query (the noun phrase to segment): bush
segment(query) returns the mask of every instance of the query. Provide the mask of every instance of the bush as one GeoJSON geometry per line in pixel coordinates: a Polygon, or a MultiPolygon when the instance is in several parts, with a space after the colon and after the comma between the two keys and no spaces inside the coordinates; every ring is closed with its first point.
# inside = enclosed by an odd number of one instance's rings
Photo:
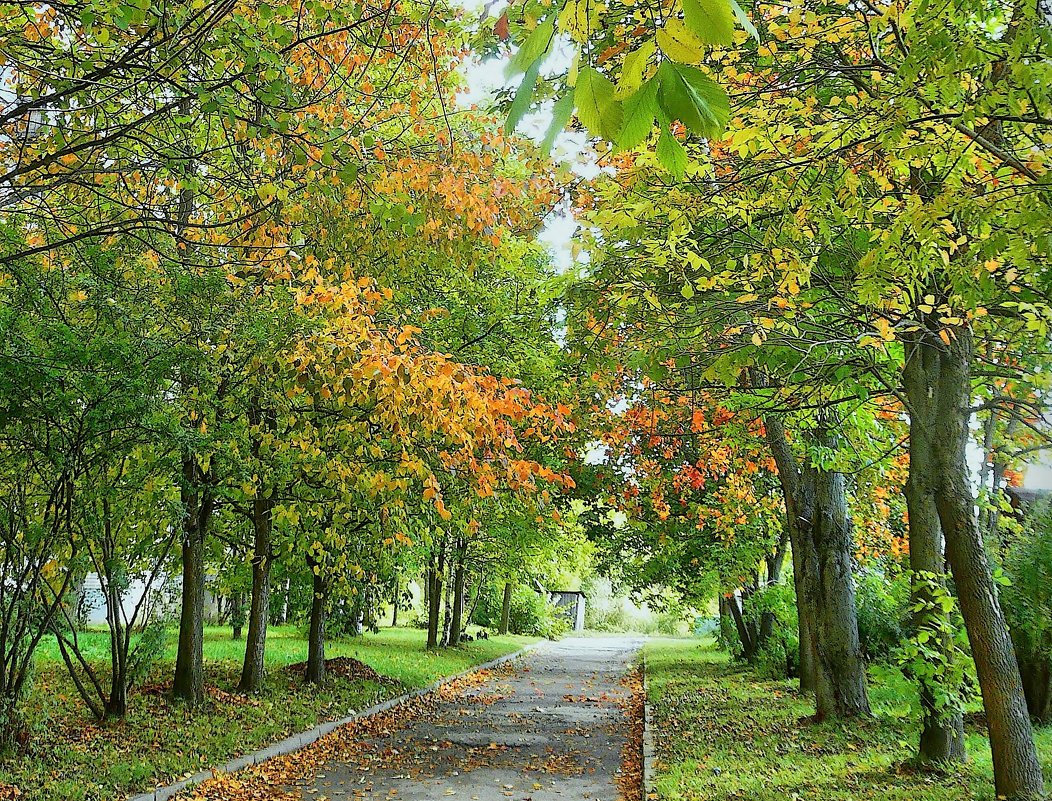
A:
{"type": "Polygon", "coordinates": [[[856,585],[856,604],[859,636],[862,652],[866,659],[872,662],[887,662],[909,635],[909,621],[910,584],[908,573],[891,576],[880,567],[869,567],[858,572],[855,577],[856,585]]]}
{"type": "MultiPolygon", "coordinates": [[[[564,613],[557,611],[547,598],[525,585],[516,585],[512,594],[509,624],[509,633],[531,636],[538,636],[554,639],[566,633],[571,626],[564,613]]],[[[496,583],[487,586],[482,592],[472,619],[477,625],[492,629],[499,629],[503,602],[503,583],[496,583]]]]}
{"type": "Polygon", "coordinates": [[[1030,713],[1038,722],[1052,722],[1052,505],[1046,502],[1032,509],[1025,522],[1023,532],[1011,542],[1004,561],[1005,584],[1001,592],[1005,614],[1009,624],[1030,713]]]}
{"type": "MultiPolygon", "coordinates": [[[[755,656],[754,662],[757,672],[769,678],[790,678],[799,674],[799,639],[796,600],[794,587],[787,583],[765,586],[749,598],[749,614],[759,617],[766,612],[775,616],[771,635],[755,656]]],[[[735,639],[738,633],[734,630],[735,639]]]]}

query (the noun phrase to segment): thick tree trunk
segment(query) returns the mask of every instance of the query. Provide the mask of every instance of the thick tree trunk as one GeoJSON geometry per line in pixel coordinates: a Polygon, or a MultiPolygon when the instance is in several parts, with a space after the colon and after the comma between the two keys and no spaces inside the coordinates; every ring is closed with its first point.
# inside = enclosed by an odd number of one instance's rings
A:
{"type": "Polygon", "coordinates": [[[1017,663],[979,527],[969,477],[967,454],[970,421],[972,341],[970,328],[960,327],[947,331],[947,341],[931,333],[909,346],[909,358],[920,359],[926,375],[928,393],[935,401],[932,419],[932,439],[936,480],[934,494],[952,571],[983,697],[992,750],[996,793],[1007,799],[1036,799],[1044,796],[1044,785],[1017,663]]]}
{"type": "MultiPolygon", "coordinates": [[[[324,684],[326,677],[325,640],[325,633],[327,590],[326,582],[320,573],[314,573],[313,580],[313,594],[311,608],[308,641],[308,658],[304,678],[307,683],[318,685],[324,684]]],[[[309,560],[312,571],[319,566],[309,560]]]]}
{"type": "MultiPolygon", "coordinates": [[[[934,484],[938,473],[934,463],[932,433],[933,399],[929,397],[919,354],[915,350],[904,368],[904,382],[910,407],[910,472],[904,489],[909,519],[909,545],[913,603],[925,607],[914,615],[913,626],[916,633],[928,632],[941,651],[943,662],[953,648],[952,638],[946,630],[947,614],[933,596],[937,588],[945,589],[943,537],[934,496],[934,484]]],[[[966,757],[962,714],[960,710],[940,710],[935,703],[937,689],[921,678],[919,690],[922,713],[922,727],[919,741],[918,760],[922,765],[964,761],[966,757]]]]}
{"type": "Polygon", "coordinates": [[[513,589],[513,583],[509,581],[504,584],[499,634],[503,635],[507,635],[509,630],[513,589]]]}
{"type": "Polygon", "coordinates": [[[172,695],[191,704],[200,703],[204,698],[203,641],[205,585],[206,581],[204,556],[205,538],[213,507],[213,500],[209,488],[203,485],[203,476],[193,455],[183,458],[184,483],[182,498],[185,510],[183,525],[182,558],[182,591],[178,647],[172,695]]]}
{"type": "Polygon", "coordinates": [[[463,624],[464,603],[466,572],[465,564],[466,558],[466,544],[465,540],[459,540],[455,550],[455,559],[452,596],[452,605],[448,644],[454,646],[459,644],[462,632],[463,624]]]}
{"type": "Polygon", "coordinates": [[[814,564],[809,541],[805,542],[801,534],[799,523],[800,518],[809,519],[813,516],[813,508],[799,509],[800,473],[780,419],[769,415],[764,420],[765,434],[776,464],[786,510],[786,525],[788,529],[794,569],[794,587],[797,604],[799,643],[799,688],[802,693],[816,692],[818,684],[819,665],[817,658],[815,611],[812,607],[811,596],[808,591],[808,571],[814,564]]]}
{"type": "MultiPolygon", "coordinates": [[[[803,693],[814,693],[817,685],[817,675],[814,628],[812,624],[812,616],[809,611],[805,586],[802,547],[797,538],[797,542],[791,546],[794,566],[793,582],[797,600],[799,689],[803,693]]],[[[790,526],[790,532],[795,527],[790,526]]]]}
{"type": "Polygon", "coordinates": [[[201,702],[204,697],[203,658],[203,633],[205,588],[204,543],[192,530],[184,538],[182,546],[182,587],[179,638],[173,692],[175,697],[193,704],[201,702]]]}
{"type": "Polygon", "coordinates": [[[240,692],[257,692],[263,687],[266,638],[269,617],[272,534],[272,500],[258,497],[253,502],[252,514],[254,534],[252,565],[252,585],[245,656],[238,688],[240,692]]]}
{"type": "MultiPolygon", "coordinates": [[[[814,498],[812,519],[799,518],[798,525],[803,541],[811,540],[815,564],[805,572],[811,598],[811,608],[815,610],[817,656],[819,669],[816,691],[817,720],[831,717],[846,718],[868,715],[870,710],[866,685],[866,670],[859,639],[852,568],[854,541],[847,508],[845,480],[842,474],[805,465],[801,483],[805,495],[814,498]]],[[[819,441],[826,446],[833,444],[827,435],[819,434],[819,441]]]]}

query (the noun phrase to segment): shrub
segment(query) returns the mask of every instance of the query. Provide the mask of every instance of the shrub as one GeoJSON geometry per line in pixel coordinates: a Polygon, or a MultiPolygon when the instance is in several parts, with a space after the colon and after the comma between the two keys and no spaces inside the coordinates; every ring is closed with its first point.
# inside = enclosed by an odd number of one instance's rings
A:
{"type": "Polygon", "coordinates": [[[894,653],[906,640],[909,630],[910,583],[908,574],[902,573],[892,576],[881,567],[868,567],[856,572],[856,603],[859,637],[863,655],[871,662],[888,662],[894,653]]]}
{"type": "MultiPolygon", "coordinates": [[[[526,585],[517,585],[513,590],[510,610],[509,629],[511,633],[530,636],[540,636],[554,639],[569,631],[570,625],[564,614],[558,611],[548,599],[526,585]]],[[[500,624],[503,600],[503,583],[493,583],[484,588],[475,609],[472,619],[476,624],[487,628],[498,629],[500,624]]]]}
{"type": "Polygon", "coordinates": [[[1005,612],[1010,628],[1030,713],[1039,722],[1052,722],[1052,504],[1045,502],[1034,507],[1025,520],[1023,532],[1015,537],[1010,544],[1004,562],[1005,585],[1001,592],[1005,612]]]}
{"type": "Polygon", "coordinates": [[[791,584],[784,583],[763,587],[748,600],[749,614],[759,618],[765,613],[773,615],[774,619],[771,635],[759,650],[754,659],[754,663],[759,674],[772,678],[788,678],[798,675],[799,663],[798,653],[799,647],[798,623],[795,592],[791,584]]]}

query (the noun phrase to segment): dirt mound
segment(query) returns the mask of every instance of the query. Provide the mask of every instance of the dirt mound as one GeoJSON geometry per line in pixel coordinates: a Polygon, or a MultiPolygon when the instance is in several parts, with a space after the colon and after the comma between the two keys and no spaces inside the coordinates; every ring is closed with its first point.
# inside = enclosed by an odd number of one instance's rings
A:
{"type": "MultiPolygon", "coordinates": [[[[352,657],[343,656],[326,659],[326,674],[331,677],[338,677],[354,681],[368,681],[381,684],[391,684],[398,683],[394,679],[380,674],[370,666],[352,657]]],[[[306,672],[306,661],[287,665],[285,671],[301,676],[306,672]]]]}

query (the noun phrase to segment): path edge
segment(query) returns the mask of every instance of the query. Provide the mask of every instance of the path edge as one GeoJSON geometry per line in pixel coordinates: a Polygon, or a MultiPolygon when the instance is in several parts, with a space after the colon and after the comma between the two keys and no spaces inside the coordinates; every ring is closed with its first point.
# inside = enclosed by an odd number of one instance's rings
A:
{"type": "Polygon", "coordinates": [[[642,793],[644,801],[650,801],[657,798],[656,785],[656,756],[653,726],[653,713],[650,701],[646,653],[646,640],[641,650],[642,658],[642,677],[644,708],[644,723],[642,743],[642,763],[643,767],[642,776],[642,793]]]}
{"type": "Polygon", "coordinates": [[[434,692],[444,686],[477,671],[491,669],[520,657],[550,643],[546,640],[541,640],[481,664],[475,665],[457,673],[440,678],[426,686],[383,701],[365,709],[336,720],[324,722],[310,729],[293,735],[263,748],[235,758],[219,766],[198,772],[188,777],[164,786],[155,786],[153,790],[131,796],[126,796],[124,801],[167,801],[180,793],[192,788],[217,775],[233,773],[275,757],[287,755],[303,748],[341,727],[388,710],[414,699],[434,692]]]}

